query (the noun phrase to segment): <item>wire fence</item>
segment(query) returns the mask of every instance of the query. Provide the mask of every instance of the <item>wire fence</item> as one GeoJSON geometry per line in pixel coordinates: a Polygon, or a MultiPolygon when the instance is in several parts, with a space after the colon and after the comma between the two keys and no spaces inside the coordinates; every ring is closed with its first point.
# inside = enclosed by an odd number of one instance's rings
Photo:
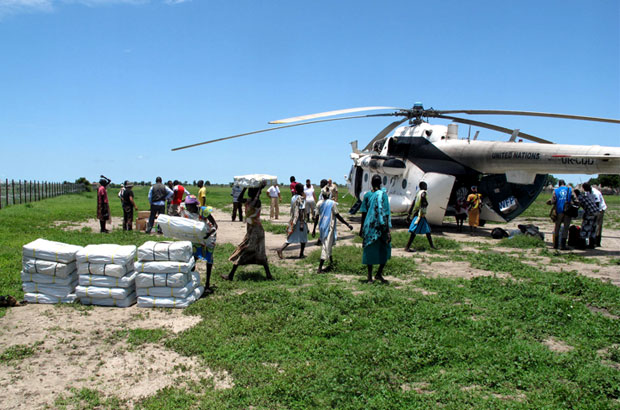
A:
{"type": "Polygon", "coordinates": [[[0,209],[19,204],[33,202],[62,195],[83,192],[86,187],[82,184],[62,182],[39,181],[13,180],[6,179],[5,181],[0,181],[0,209]]]}

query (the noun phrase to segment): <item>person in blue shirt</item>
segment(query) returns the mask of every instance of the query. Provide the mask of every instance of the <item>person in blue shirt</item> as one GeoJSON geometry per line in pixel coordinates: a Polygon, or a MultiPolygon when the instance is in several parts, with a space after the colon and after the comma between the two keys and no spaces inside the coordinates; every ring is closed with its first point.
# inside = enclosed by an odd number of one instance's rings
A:
{"type": "Polygon", "coordinates": [[[553,248],[557,250],[560,246],[562,250],[568,249],[566,245],[568,235],[568,231],[571,221],[571,216],[569,216],[567,212],[570,206],[572,198],[572,189],[566,185],[564,180],[560,179],[558,182],[558,187],[554,190],[551,202],[555,208],[557,215],[555,222],[553,237],[553,248]]]}

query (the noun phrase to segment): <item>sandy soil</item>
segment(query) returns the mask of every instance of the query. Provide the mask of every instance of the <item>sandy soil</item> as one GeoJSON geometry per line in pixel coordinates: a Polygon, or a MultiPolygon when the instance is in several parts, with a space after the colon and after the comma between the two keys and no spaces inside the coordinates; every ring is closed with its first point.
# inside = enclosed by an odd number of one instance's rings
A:
{"type": "MultiPolygon", "coordinates": [[[[89,309],[34,304],[9,310],[0,321],[0,352],[14,345],[29,345],[40,343],[34,355],[12,364],[0,366],[0,402],[3,408],[30,409],[53,405],[54,399],[72,387],[78,388],[87,387],[128,400],[131,406],[140,397],[151,395],[161,388],[203,378],[212,380],[216,389],[232,388],[234,381],[226,372],[212,370],[198,359],[188,359],[159,345],[144,345],[137,349],[127,344],[125,337],[118,337],[118,331],[135,328],[166,329],[172,335],[194,326],[201,319],[185,315],[179,310],[140,309],[135,306],[125,309],[96,307],[89,309]]],[[[575,270],[586,276],[598,278],[620,286],[620,268],[608,264],[610,259],[620,257],[620,230],[604,230],[603,247],[595,250],[573,251],[575,254],[598,258],[599,264],[576,262],[560,264],[550,264],[551,258],[540,256],[536,251],[502,248],[494,250],[521,254],[525,263],[557,272],[575,270]]],[[[468,279],[480,276],[494,275],[492,272],[475,269],[465,262],[453,261],[442,255],[424,252],[406,253],[401,249],[393,249],[393,255],[416,259],[421,274],[431,277],[456,277],[468,279]]],[[[491,245],[497,242],[489,234],[493,227],[500,226],[506,229],[514,229],[518,223],[533,223],[539,226],[548,242],[551,237],[552,225],[545,219],[515,222],[505,225],[488,224],[474,236],[456,232],[455,224],[445,224],[432,232],[435,238],[443,237],[464,243],[463,252],[481,252],[476,244],[483,243],[491,245]]],[[[239,244],[245,233],[245,223],[230,221],[230,214],[216,210],[214,216],[219,224],[218,243],[239,244]]],[[[286,241],[284,236],[266,232],[266,245],[270,264],[294,266],[299,252],[299,245],[292,245],[284,252],[285,260],[280,260],[274,251],[286,241]]],[[[57,221],[59,229],[78,230],[89,228],[95,233],[100,229],[97,219],[77,224],[57,221]]],[[[349,218],[354,227],[353,233],[341,227],[339,244],[353,244],[353,239],[359,228],[359,217],[349,218]]],[[[343,283],[352,283],[361,279],[352,275],[333,274],[332,281],[343,283]]],[[[570,348],[555,340],[548,340],[544,343],[555,352],[570,348]]],[[[387,276],[394,287],[411,286],[410,280],[387,276]]],[[[285,224],[289,217],[285,209],[279,220],[270,221],[275,224],[285,224]]],[[[113,218],[111,229],[121,229],[121,218],[113,218]]],[[[314,239],[306,247],[307,254],[318,248],[314,239]]],[[[610,317],[610,313],[592,306],[593,312],[610,317]]],[[[394,220],[395,229],[407,229],[402,221],[394,220]]],[[[433,294],[424,289],[414,287],[412,291],[424,294],[433,294]]],[[[216,283],[219,272],[216,265],[213,278],[216,283]]],[[[510,278],[510,273],[500,273],[496,276],[510,278]]],[[[406,389],[425,389],[418,386],[405,386],[406,389]]],[[[199,268],[204,275],[204,265],[199,263],[199,268]]]]}

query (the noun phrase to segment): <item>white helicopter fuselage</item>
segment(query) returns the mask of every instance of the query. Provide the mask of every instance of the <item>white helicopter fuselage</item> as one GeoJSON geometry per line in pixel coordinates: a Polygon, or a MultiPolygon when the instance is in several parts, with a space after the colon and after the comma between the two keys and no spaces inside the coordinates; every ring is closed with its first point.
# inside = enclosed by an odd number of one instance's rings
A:
{"type": "Polygon", "coordinates": [[[388,192],[392,212],[397,213],[407,212],[414,200],[421,180],[427,182],[429,202],[427,218],[431,224],[441,224],[456,186],[455,181],[474,184],[484,176],[500,175],[506,179],[487,182],[488,198],[482,209],[482,219],[506,222],[522,211],[516,212],[515,207],[519,206],[519,196],[506,190],[505,185],[511,184],[515,191],[520,191],[519,184],[530,191],[526,197],[522,195],[521,202],[533,201],[542,188],[544,175],[551,173],[568,174],[620,174],[620,148],[596,146],[484,141],[458,138],[458,129],[455,123],[447,126],[422,123],[418,125],[401,127],[383,141],[383,145],[370,152],[360,152],[355,149],[351,156],[354,164],[347,179],[349,192],[360,200],[370,188],[370,181],[373,175],[381,175],[382,185],[388,192]],[[532,191],[535,182],[536,192],[532,191]]]}

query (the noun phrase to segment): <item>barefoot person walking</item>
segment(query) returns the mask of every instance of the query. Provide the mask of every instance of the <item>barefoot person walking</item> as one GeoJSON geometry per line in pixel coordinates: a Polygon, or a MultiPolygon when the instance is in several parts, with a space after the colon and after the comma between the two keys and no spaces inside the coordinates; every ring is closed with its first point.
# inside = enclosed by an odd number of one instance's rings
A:
{"type": "Polygon", "coordinates": [[[411,246],[415,238],[416,234],[425,234],[432,249],[435,249],[432,239],[430,227],[426,219],[426,213],[428,205],[427,190],[427,184],[423,180],[419,185],[420,189],[412,206],[408,213],[407,219],[411,219],[412,213],[414,216],[409,229],[410,237],[404,251],[412,252],[411,246]]]}
{"type": "Polygon", "coordinates": [[[262,189],[265,185],[264,181],[259,188],[248,188],[248,200],[246,203],[246,220],[247,228],[245,236],[234,252],[229,258],[229,261],[233,262],[233,266],[231,272],[227,275],[221,275],[222,279],[227,280],[233,280],[236,271],[239,265],[257,264],[264,267],[267,279],[272,279],[267,259],[265,248],[265,234],[260,219],[261,206],[260,195],[262,189]]]}
{"type": "Polygon", "coordinates": [[[362,264],[367,265],[368,273],[367,283],[372,283],[373,265],[379,265],[375,279],[387,284],[387,282],[382,275],[385,265],[391,256],[391,236],[390,232],[391,224],[391,216],[389,200],[386,190],[381,187],[381,177],[378,175],[373,175],[371,182],[372,190],[367,192],[364,196],[360,210],[362,215],[361,224],[361,228],[359,234],[363,239],[363,251],[362,264]]]}
{"type": "Polygon", "coordinates": [[[325,261],[329,260],[329,267],[333,266],[332,252],[332,248],[337,238],[336,224],[336,220],[340,221],[352,231],[353,227],[343,219],[338,210],[336,202],[330,198],[330,193],[321,191],[321,200],[318,201],[317,206],[319,216],[315,220],[312,235],[315,238],[317,224],[319,225],[320,237],[322,248],[320,260],[317,273],[322,273],[325,261]]]}
{"type": "Polygon", "coordinates": [[[295,186],[295,194],[291,200],[290,220],[287,229],[287,239],[283,246],[276,251],[279,258],[283,259],[282,252],[292,243],[300,243],[300,253],[299,258],[303,258],[305,246],[307,242],[308,228],[305,219],[305,204],[304,189],[302,184],[298,183],[295,186]]]}

